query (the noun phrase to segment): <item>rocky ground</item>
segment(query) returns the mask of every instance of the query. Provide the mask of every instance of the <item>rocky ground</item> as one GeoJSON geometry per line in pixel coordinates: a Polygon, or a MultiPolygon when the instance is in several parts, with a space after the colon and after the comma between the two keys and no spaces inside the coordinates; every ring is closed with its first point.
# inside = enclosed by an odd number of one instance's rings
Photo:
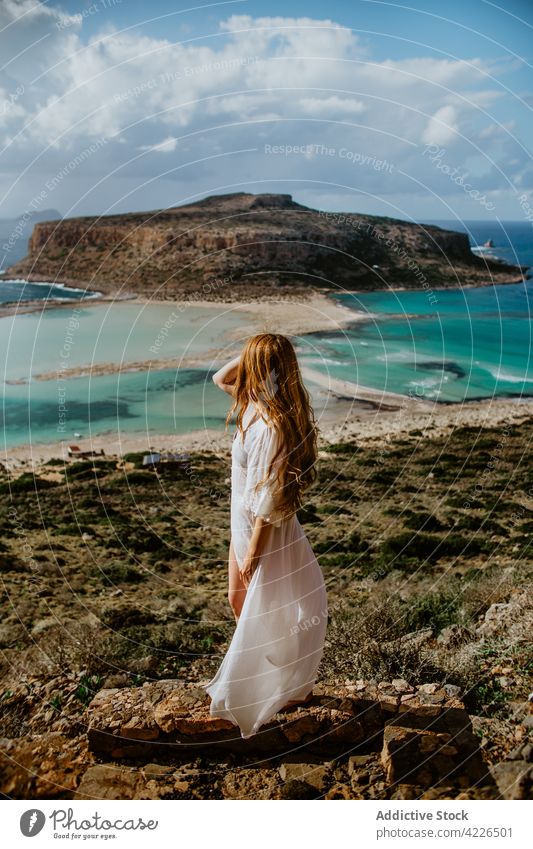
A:
{"type": "Polygon", "coordinates": [[[386,450],[353,439],[320,447],[319,476],[298,516],[325,571],[330,609],[327,641],[313,704],[273,718],[267,751],[242,746],[231,729],[210,726],[199,686],[217,670],[234,628],[225,593],[229,538],[229,456],[207,451],[191,452],[188,467],[157,472],[141,469],[140,455],[65,463],[54,459],[36,471],[2,477],[0,564],[3,584],[0,635],[0,792],[9,798],[524,798],[530,793],[532,772],[531,651],[532,610],[530,561],[532,482],[526,459],[532,417],[496,427],[459,426],[447,434],[400,433],[387,442],[386,450]],[[192,751],[187,741],[205,744],[192,751]]]}

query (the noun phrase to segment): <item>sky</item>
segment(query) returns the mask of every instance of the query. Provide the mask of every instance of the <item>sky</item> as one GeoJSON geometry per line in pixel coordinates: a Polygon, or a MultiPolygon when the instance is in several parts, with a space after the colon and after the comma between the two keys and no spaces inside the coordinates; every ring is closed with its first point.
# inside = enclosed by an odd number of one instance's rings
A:
{"type": "Polygon", "coordinates": [[[323,2],[231,0],[207,3],[155,0],[52,0],[0,0],[0,218],[54,209],[63,217],[110,214],[173,207],[215,194],[235,192],[281,192],[312,208],[366,213],[410,220],[531,220],[533,213],[532,115],[533,105],[533,1],[435,3],[430,0],[323,2]]]}

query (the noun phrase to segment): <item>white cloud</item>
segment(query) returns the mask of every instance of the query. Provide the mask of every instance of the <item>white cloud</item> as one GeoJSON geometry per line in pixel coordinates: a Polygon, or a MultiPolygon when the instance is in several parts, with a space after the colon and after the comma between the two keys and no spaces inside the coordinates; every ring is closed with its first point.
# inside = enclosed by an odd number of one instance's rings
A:
{"type": "Polygon", "coordinates": [[[360,114],[366,110],[365,104],[361,101],[353,98],[346,98],[334,96],[324,97],[302,98],[301,103],[303,111],[313,114],[327,114],[335,116],[346,114],[360,114]]]}
{"type": "Polygon", "coordinates": [[[451,143],[457,139],[458,135],[457,112],[453,106],[449,105],[442,107],[436,111],[427,124],[422,136],[422,140],[425,144],[432,145],[446,145],[451,143]]]}
{"type": "MultiPolygon", "coordinates": [[[[269,181],[279,182],[278,191],[293,179],[313,181],[315,195],[326,198],[333,185],[356,187],[361,193],[396,196],[414,188],[401,182],[402,170],[429,185],[432,191],[446,193],[451,185],[421,154],[425,143],[450,147],[460,166],[480,143],[488,159],[504,155],[518,173],[524,168],[524,157],[503,130],[498,130],[492,111],[501,94],[488,74],[490,65],[475,57],[468,61],[427,57],[374,61],[367,42],[332,20],[235,15],[220,23],[219,33],[203,42],[158,38],[135,31],[118,32],[103,14],[100,31],[86,40],[79,20],[62,27],[66,13],[34,0],[0,0],[0,24],[9,26],[5,71],[0,73],[0,142],[12,143],[2,155],[3,173],[12,174],[13,185],[33,186],[94,140],[105,138],[108,143],[61,187],[61,202],[65,208],[107,172],[120,172],[99,193],[112,204],[121,193],[157,176],[161,157],[139,156],[139,152],[179,153],[181,164],[227,153],[222,170],[217,162],[179,171],[179,181],[189,181],[202,194],[218,187],[249,182],[251,191],[269,190],[269,181]],[[301,145],[318,143],[370,155],[395,165],[388,174],[350,164],[362,158],[311,156],[266,158],[262,147],[266,143],[301,145]],[[232,157],[233,150],[256,149],[256,158],[232,157]],[[34,161],[24,185],[20,171],[34,161]],[[12,98],[18,84],[25,86],[23,96],[12,98]]],[[[176,203],[176,176],[160,186],[162,207],[166,197],[176,203]]],[[[10,204],[21,206],[14,188],[10,204]]],[[[488,167],[485,182],[495,169],[488,167]]]]}
{"type": "Polygon", "coordinates": [[[141,145],[139,149],[145,151],[149,151],[165,153],[173,152],[177,146],[177,139],[170,136],[158,143],[151,145],[141,145]]]}

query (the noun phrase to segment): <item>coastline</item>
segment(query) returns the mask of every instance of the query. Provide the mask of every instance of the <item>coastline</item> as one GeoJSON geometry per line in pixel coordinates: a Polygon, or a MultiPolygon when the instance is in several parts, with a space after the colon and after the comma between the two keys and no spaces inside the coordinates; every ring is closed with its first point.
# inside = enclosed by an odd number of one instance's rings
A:
{"type": "MultiPolygon", "coordinates": [[[[314,405],[319,431],[319,443],[323,449],[330,443],[354,440],[360,444],[377,444],[381,452],[386,451],[383,445],[395,435],[415,439],[440,435],[462,425],[478,427],[503,425],[533,416],[533,398],[503,398],[444,403],[377,389],[335,378],[303,365],[301,374],[319,387],[320,405],[314,405]]],[[[88,298],[81,301],[43,302],[19,312],[28,312],[49,308],[91,307],[97,304],[119,301],[140,304],[169,304],[185,312],[189,306],[208,309],[237,310],[245,316],[246,323],[227,332],[224,342],[229,342],[221,359],[219,347],[185,359],[176,357],[125,363],[104,363],[75,367],[62,373],[61,378],[161,368],[181,368],[222,363],[238,353],[244,336],[269,331],[295,335],[338,330],[373,318],[373,313],[355,310],[337,302],[329,289],[291,297],[284,294],[267,300],[238,301],[180,300],[157,301],[141,296],[124,296],[120,298],[88,298]]],[[[63,459],[68,463],[67,444],[78,444],[82,450],[105,450],[105,457],[120,457],[126,453],[140,451],[212,451],[224,454],[231,450],[231,431],[206,429],[180,434],[107,433],[89,438],[13,446],[4,450],[0,459],[10,474],[15,475],[32,468],[38,469],[51,459],[63,459]]],[[[58,377],[55,371],[33,376],[38,380],[50,380],[58,377]]]]}
{"type": "MultiPolygon", "coordinates": [[[[411,441],[415,445],[421,438],[428,439],[452,433],[456,427],[502,427],[533,418],[533,398],[517,399],[492,399],[444,404],[385,392],[332,379],[331,388],[320,390],[326,401],[322,408],[314,407],[319,434],[319,456],[330,444],[355,441],[360,446],[375,446],[377,455],[386,456],[387,445],[397,437],[411,441]],[[355,394],[351,397],[347,396],[351,386],[355,394]],[[338,391],[344,383],[342,394],[338,391]]],[[[124,455],[131,452],[208,452],[230,457],[232,434],[231,426],[227,430],[205,429],[180,434],[126,433],[118,435],[114,432],[88,438],[64,440],[56,443],[26,444],[4,449],[0,461],[12,477],[32,469],[39,473],[50,459],[60,459],[69,464],[67,449],[69,444],[78,444],[82,451],[104,449],[106,459],[116,458],[118,463],[124,455]]],[[[473,434],[473,447],[481,434],[473,434]]],[[[47,467],[44,471],[54,475],[55,470],[47,467]]]]}
{"type": "MultiPolygon", "coordinates": [[[[293,296],[286,291],[276,293],[275,297],[266,299],[257,295],[251,287],[246,300],[231,301],[190,299],[164,298],[156,298],[130,292],[112,294],[102,293],[98,289],[80,299],[61,299],[33,300],[0,304],[0,318],[7,316],[34,312],[49,309],[68,308],[74,305],[83,307],[106,303],[173,304],[187,304],[212,307],[218,305],[222,307],[243,308],[250,306],[267,306],[278,301],[288,304],[299,301],[306,303],[315,298],[329,300],[327,295],[342,294],[363,295],[378,291],[395,292],[419,291],[415,288],[402,285],[388,285],[382,289],[348,289],[344,287],[338,290],[326,287],[314,287],[307,292],[300,290],[293,296]]],[[[505,279],[478,281],[451,286],[433,286],[427,290],[441,292],[499,285],[515,285],[533,278],[526,274],[532,267],[523,265],[524,272],[519,279],[513,272],[505,279]]],[[[69,288],[90,291],[78,281],[67,280],[52,283],[48,280],[31,280],[26,281],[51,285],[63,285],[69,288]]],[[[317,330],[324,329],[318,326],[317,330]]]]}

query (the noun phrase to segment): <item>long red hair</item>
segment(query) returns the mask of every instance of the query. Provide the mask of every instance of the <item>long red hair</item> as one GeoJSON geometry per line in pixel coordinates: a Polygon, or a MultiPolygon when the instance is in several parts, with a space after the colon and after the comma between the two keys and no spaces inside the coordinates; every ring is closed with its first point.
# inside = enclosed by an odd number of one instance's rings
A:
{"type": "Polygon", "coordinates": [[[318,430],[308,390],[304,386],[295,350],[290,340],[282,334],[261,333],[249,338],[240,357],[235,386],[234,400],[226,420],[226,425],[236,410],[236,427],[244,435],[243,415],[250,402],[254,403],[281,436],[279,448],[259,486],[269,477],[275,460],[283,453],[277,472],[278,495],[276,507],[283,513],[293,513],[302,506],[302,494],[317,477],[316,467],[318,430]]]}

